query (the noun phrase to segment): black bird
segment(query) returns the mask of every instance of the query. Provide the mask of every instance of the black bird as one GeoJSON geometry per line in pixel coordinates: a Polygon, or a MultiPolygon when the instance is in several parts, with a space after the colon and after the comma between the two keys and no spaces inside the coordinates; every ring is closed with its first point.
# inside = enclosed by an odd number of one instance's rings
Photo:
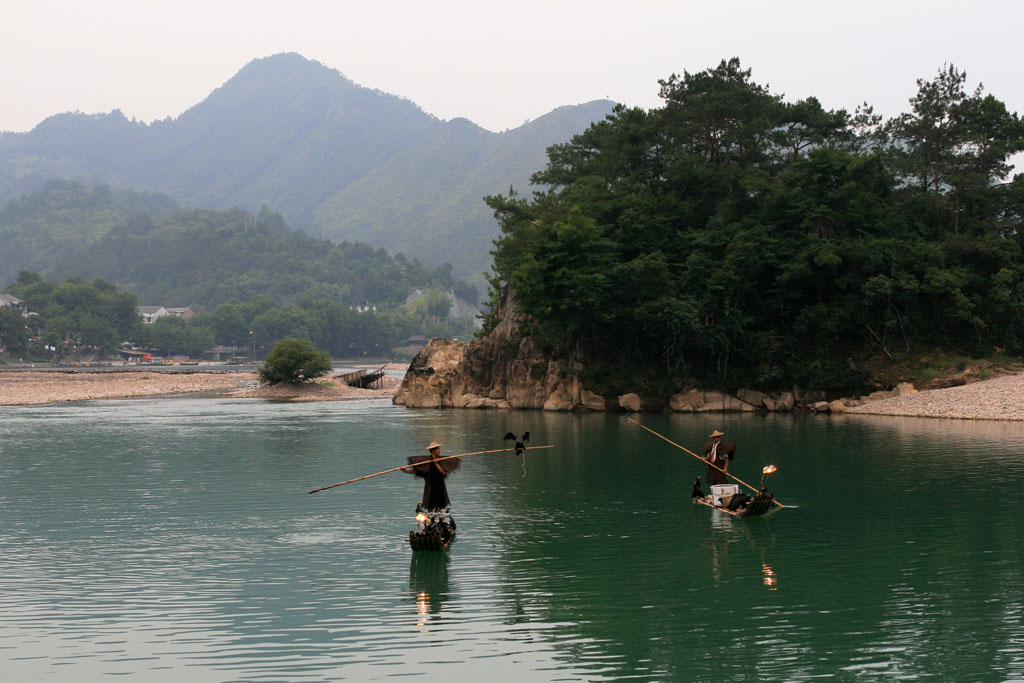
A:
{"type": "Polygon", "coordinates": [[[511,440],[515,441],[515,454],[520,455],[525,451],[526,447],[524,443],[529,440],[529,432],[524,432],[522,437],[516,436],[513,432],[509,432],[502,438],[505,440],[511,440]]]}
{"type": "Polygon", "coordinates": [[[700,477],[698,476],[695,481],[694,486],[692,490],[692,498],[704,498],[705,496],[702,489],[700,481],[700,477]]]}

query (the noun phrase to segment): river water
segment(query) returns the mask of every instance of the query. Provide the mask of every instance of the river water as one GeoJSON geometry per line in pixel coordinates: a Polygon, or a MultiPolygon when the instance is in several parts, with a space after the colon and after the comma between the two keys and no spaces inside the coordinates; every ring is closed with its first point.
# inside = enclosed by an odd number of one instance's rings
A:
{"type": "Polygon", "coordinates": [[[690,490],[701,463],[616,414],[410,410],[379,400],[305,404],[206,398],[168,397],[0,409],[0,667],[5,681],[108,680],[115,674],[147,681],[273,681],[372,680],[420,675],[424,680],[809,680],[1024,680],[1024,505],[1024,424],[859,416],[641,415],[642,423],[694,451],[716,427],[740,446],[731,471],[753,485],[767,462],[780,467],[768,483],[786,507],[764,518],[736,519],[690,502],[690,490]],[[460,536],[446,553],[412,553],[405,541],[422,484],[399,472],[310,495],[310,489],[397,466],[435,439],[448,454],[500,448],[505,431],[526,431],[543,450],[466,458],[448,482],[460,536]]]}

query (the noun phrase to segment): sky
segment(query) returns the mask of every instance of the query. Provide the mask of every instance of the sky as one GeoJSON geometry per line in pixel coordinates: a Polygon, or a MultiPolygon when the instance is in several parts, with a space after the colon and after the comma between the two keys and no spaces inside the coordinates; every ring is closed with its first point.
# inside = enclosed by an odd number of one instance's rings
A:
{"type": "Polygon", "coordinates": [[[52,114],[70,111],[98,113],[119,109],[127,116],[147,122],[179,115],[224,83],[252,59],[293,51],[337,70],[360,85],[402,96],[444,121],[462,116],[492,131],[510,130],[559,106],[606,98],[632,106],[659,107],[658,79],[715,66],[724,58],[738,56],[757,81],[791,101],[814,95],[828,108],[852,109],[865,100],[888,118],[908,109],[918,78],[931,79],[947,61],[966,71],[971,89],[980,82],[1012,111],[1024,112],[1024,80],[1021,76],[1019,30],[1024,24],[1024,2],[1016,0],[962,2],[899,0],[838,3],[827,0],[657,0],[522,0],[518,2],[361,0],[0,0],[0,131],[27,131],[52,114]]]}

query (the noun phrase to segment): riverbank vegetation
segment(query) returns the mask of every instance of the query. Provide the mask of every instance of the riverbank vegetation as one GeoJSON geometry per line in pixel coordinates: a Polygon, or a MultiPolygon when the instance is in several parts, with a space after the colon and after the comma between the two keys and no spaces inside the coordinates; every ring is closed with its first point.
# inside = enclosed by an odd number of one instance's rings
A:
{"type": "Polygon", "coordinates": [[[25,318],[18,309],[0,306],[0,349],[6,349],[7,356],[28,361],[57,361],[73,358],[109,358],[126,343],[161,356],[181,355],[196,358],[216,345],[237,349],[243,355],[261,355],[282,339],[295,336],[309,341],[336,358],[389,357],[412,334],[460,330],[465,337],[472,335],[473,319],[440,321],[449,301],[442,289],[430,288],[408,303],[361,309],[326,296],[304,295],[283,304],[268,294],[257,294],[248,300],[230,299],[210,310],[187,319],[170,315],[157,318],[152,324],[143,324],[137,308],[138,296],[101,279],[90,281],[72,277],[62,282],[50,281],[33,272],[24,270],[6,290],[29,304],[32,314],[25,318]]]}
{"type": "Polygon", "coordinates": [[[59,358],[82,345],[109,356],[124,340],[165,355],[180,354],[194,357],[214,345],[267,349],[285,337],[304,337],[337,357],[386,357],[412,335],[470,338],[476,326],[472,306],[478,300],[475,288],[454,277],[449,264],[431,270],[416,260],[358,243],[334,243],[290,229],[281,216],[265,208],[254,215],[236,208],[228,211],[182,210],[158,195],[112,192],[102,185],[89,189],[75,182],[52,182],[42,192],[10,202],[0,217],[0,235],[17,249],[0,261],[23,257],[29,263],[48,264],[45,277],[26,269],[4,290],[25,301],[36,315],[23,321],[17,311],[0,312],[0,326],[11,329],[0,337],[0,345],[21,356],[59,358]],[[153,325],[138,326],[137,304],[189,307],[199,315],[188,322],[174,317],[159,318],[153,325]],[[53,243],[63,243],[70,226],[93,225],[95,229],[67,242],[69,254],[53,250],[53,243]],[[117,291],[119,298],[116,313],[105,299],[117,291]],[[462,300],[461,313],[451,304],[462,300]]]}
{"type": "Polygon", "coordinates": [[[299,383],[314,379],[332,371],[331,360],[328,354],[318,350],[305,339],[287,338],[277,342],[267,356],[263,365],[258,372],[260,382],[264,384],[299,383]]]}
{"type": "Polygon", "coordinates": [[[853,112],[825,109],[814,96],[791,102],[754,81],[736,58],[704,71],[673,76],[661,82],[662,107],[650,110],[622,106],[568,143],[549,148],[547,166],[532,178],[546,188],[527,199],[514,193],[487,198],[502,228],[495,250],[491,293],[496,301],[503,286],[512,286],[529,332],[550,354],[586,368],[587,381],[603,390],[671,390],[684,386],[783,388],[794,385],[836,391],[861,388],[877,380],[880,370],[932,352],[980,357],[1024,354],[1024,224],[1024,176],[1010,176],[1010,156],[1024,149],[1024,123],[996,97],[968,87],[967,74],[948,64],[933,79],[922,79],[906,113],[885,121],[866,104],[853,112]]]}

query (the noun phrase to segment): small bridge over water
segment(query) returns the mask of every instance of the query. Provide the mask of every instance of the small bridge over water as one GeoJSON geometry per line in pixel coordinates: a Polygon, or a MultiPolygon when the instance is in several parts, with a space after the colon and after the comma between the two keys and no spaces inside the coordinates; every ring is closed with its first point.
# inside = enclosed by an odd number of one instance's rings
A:
{"type": "Polygon", "coordinates": [[[385,374],[384,365],[379,368],[371,371],[363,369],[337,376],[338,379],[349,386],[361,388],[379,388],[382,383],[381,381],[385,374]]]}

